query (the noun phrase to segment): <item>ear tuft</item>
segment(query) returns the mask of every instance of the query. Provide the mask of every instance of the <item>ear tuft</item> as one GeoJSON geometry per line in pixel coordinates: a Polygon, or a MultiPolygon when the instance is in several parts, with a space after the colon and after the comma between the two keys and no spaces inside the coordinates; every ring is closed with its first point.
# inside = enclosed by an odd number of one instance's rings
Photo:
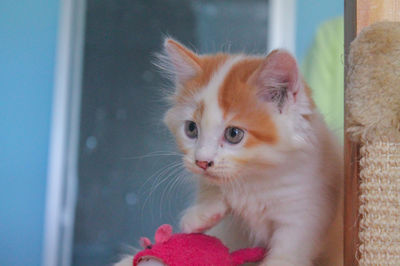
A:
{"type": "Polygon", "coordinates": [[[173,232],[171,225],[165,224],[163,225],[161,225],[157,230],[155,234],[155,242],[158,243],[163,243],[170,239],[170,238],[172,235],[172,230],[173,232]]]}
{"type": "Polygon", "coordinates": [[[177,41],[171,38],[166,38],[164,41],[164,53],[159,55],[158,56],[159,62],[155,64],[162,70],[168,74],[171,75],[175,82],[176,83],[182,83],[188,80],[197,74],[201,70],[200,63],[200,59],[198,55],[177,41]]]}
{"type": "Polygon", "coordinates": [[[301,87],[301,83],[299,81],[299,72],[296,61],[291,54],[284,50],[273,50],[264,60],[264,61],[255,73],[251,76],[251,81],[257,88],[257,94],[262,100],[274,103],[281,113],[288,100],[295,102],[297,93],[301,87]]]}

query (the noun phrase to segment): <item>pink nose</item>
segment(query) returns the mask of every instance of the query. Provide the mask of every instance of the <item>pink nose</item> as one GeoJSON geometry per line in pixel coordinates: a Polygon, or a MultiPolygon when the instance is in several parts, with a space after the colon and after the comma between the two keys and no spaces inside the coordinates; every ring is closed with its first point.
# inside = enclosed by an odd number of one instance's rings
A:
{"type": "Polygon", "coordinates": [[[213,166],[213,162],[211,161],[200,161],[196,160],[195,162],[197,166],[198,166],[204,170],[205,170],[209,167],[213,166]]]}

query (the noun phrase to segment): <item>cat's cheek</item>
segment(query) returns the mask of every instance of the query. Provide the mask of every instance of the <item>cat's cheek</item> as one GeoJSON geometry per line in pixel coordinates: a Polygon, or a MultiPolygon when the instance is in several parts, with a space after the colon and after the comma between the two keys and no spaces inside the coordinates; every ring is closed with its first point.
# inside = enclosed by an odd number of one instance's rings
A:
{"type": "Polygon", "coordinates": [[[194,139],[189,139],[188,137],[181,133],[180,133],[176,135],[175,140],[179,150],[186,156],[191,159],[195,156],[193,155],[196,145],[196,140],[194,139]]]}
{"type": "Polygon", "coordinates": [[[177,137],[176,141],[178,148],[182,153],[186,155],[186,153],[187,155],[189,151],[183,142],[178,138],[177,137]]]}

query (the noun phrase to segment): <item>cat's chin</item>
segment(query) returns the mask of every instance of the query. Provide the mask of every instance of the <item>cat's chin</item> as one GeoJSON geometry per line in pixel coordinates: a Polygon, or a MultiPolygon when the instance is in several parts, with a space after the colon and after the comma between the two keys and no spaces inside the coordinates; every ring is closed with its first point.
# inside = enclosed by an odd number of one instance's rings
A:
{"type": "Polygon", "coordinates": [[[207,181],[214,182],[219,182],[217,183],[221,182],[221,178],[210,173],[206,172],[205,172],[201,174],[200,178],[203,178],[207,180],[207,181]]]}
{"type": "Polygon", "coordinates": [[[225,176],[223,177],[212,174],[212,173],[205,172],[198,176],[200,177],[197,178],[201,178],[207,182],[211,184],[220,185],[229,184],[227,183],[232,183],[232,179],[235,177],[229,177],[225,176]]]}
{"type": "Polygon", "coordinates": [[[224,182],[223,181],[222,178],[218,176],[207,171],[199,170],[192,169],[188,168],[189,171],[193,173],[196,177],[210,183],[216,184],[220,184],[224,182]]]}
{"type": "Polygon", "coordinates": [[[217,174],[207,170],[205,171],[200,169],[196,166],[192,166],[191,164],[187,164],[185,168],[199,178],[209,183],[221,185],[225,183],[230,183],[231,180],[236,177],[226,176],[228,175],[221,176],[217,174]]]}

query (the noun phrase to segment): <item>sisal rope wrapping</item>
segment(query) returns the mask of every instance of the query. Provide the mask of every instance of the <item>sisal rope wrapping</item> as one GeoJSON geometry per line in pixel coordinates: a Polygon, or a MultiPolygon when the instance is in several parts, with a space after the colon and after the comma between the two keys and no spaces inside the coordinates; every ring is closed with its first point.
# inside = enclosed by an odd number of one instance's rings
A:
{"type": "Polygon", "coordinates": [[[361,168],[360,175],[361,182],[360,189],[360,203],[359,212],[361,216],[359,238],[361,244],[359,248],[360,256],[360,265],[400,265],[400,143],[381,142],[377,141],[372,143],[365,143],[360,150],[361,157],[360,164],[361,168]]]}

